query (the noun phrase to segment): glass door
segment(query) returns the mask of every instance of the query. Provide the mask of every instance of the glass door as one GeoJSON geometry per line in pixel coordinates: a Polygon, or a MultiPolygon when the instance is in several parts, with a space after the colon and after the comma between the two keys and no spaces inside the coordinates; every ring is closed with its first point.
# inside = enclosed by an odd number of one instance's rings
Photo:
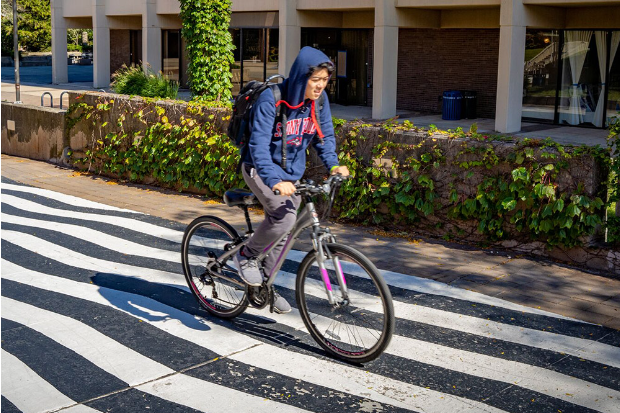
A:
{"type": "Polygon", "coordinates": [[[526,119],[550,123],[554,121],[558,73],[558,63],[560,38],[557,30],[528,30],[526,36],[526,44],[524,74],[524,87],[522,117],[526,119]]]}
{"type": "Polygon", "coordinates": [[[560,124],[573,125],[602,126],[602,113],[597,114],[597,108],[603,87],[602,76],[606,71],[606,45],[596,40],[606,38],[606,32],[566,30],[562,54],[562,80],[559,91],[558,118],[560,124]]]}

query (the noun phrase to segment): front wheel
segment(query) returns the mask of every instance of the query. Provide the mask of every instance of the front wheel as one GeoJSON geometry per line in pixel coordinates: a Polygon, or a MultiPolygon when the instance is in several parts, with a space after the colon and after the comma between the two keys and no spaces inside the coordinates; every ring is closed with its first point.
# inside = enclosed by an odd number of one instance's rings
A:
{"type": "Polygon", "coordinates": [[[296,298],[303,321],[313,338],[329,353],[348,362],[357,363],[367,362],[375,359],[388,347],[394,329],[395,319],[391,295],[388,287],[376,267],[363,255],[355,249],[339,244],[328,244],[324,246],[331,255],[331,259],[325,259],[323,272],[317,261],[317,253],[313,250],[304,258],[299,267],[296,282],[296,298]],[[329,287],[335,302],[331,304],[328,299],[329,287]],[[344,279],[338,282],[338,274],[343,274],[344,279]]]}
{"type": "MultiPolygon", "coordinates": [[[[226,250],[232,247],[234,241],[238,240],[239,236],[236,230],[226,222],[214,216],[202,216],[191,222],[186,229],[182,242],[182,264],[186,280],[191,291],[202,307],[212,314],[224,318],[232,318],[237,316],[245,310],[248,303],[246,289],[207,272],[207,265],[218,257],[226,250]]],[[[229,258],[222,266],[221,271],[231,278],[237,277],[235,269],[228,265],[229,258]]]]}

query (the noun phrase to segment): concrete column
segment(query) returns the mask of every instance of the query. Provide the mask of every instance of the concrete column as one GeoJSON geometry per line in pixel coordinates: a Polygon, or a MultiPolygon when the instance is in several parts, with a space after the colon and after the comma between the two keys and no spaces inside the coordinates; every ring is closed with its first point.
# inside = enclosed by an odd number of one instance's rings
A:
{"type": "Polygon", "coordinates": [[[92,6],[93,16],[93,88],[108,88],[110,84],[110,31],[108,18],[105,13],[105,0],[93,0],[92,6]]]}
{"type": "Polygon", "coordinates": [[[52,83],[57,84],[68,83],[68,70],[67,47],[67,25],[63,13],[63,5],[62,0],[51,0],[51,14],[52,36],[52,83]]]}
{"type": "Polygon", "coordinates": [[[279,57],[278,72],[283,75],[288,76],[291,67],[301,48],[301,28],[298,21],[298,12],[296,6],[297,2],[288,0],[279,0],[279,57]]]}
{"type": "Polygon", "coordinates": [[[386,119],[396,115],[397,70],[398,66],[398,34],[399,30],[395,0],[376,0],[375,7],[374,47],[373,80],[373,96],[372,117],[375,119],[386,119]]]}
{"type": "Polygon", "coordinates": [[[142,17],[142,61],[144,70],[152,70],[155,74],[162,70],[162,28],[156,10],[157,0],[144,0],[144,7],[142,17]]]}
{"type": "Polygon", "coordinates": [[[500,25],[500,40],[498,62],[498,76],[496,109],[495,128],[498,133],[513,133],[521,130],[525,44],[526,27],[523,0],[502,0],[501,4],[500,25]]]}

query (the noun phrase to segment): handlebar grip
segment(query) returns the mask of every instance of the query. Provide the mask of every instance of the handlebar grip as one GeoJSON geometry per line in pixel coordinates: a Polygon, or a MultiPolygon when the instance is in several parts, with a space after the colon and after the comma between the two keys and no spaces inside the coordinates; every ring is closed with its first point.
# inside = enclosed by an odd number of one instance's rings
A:
{"type": "Polygon", "coordinates": [[[281,194],[279,190],[275,190],[272,192],[276,195],[280,195],[281,194]]]}

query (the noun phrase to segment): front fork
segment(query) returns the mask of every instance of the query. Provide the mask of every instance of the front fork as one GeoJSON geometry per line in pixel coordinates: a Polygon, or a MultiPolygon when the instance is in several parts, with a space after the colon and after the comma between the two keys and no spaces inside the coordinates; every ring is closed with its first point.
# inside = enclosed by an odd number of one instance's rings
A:
{"type": "Polygon", "coordinates": [[[313,245],[316,252],[316,257],[328,300],[331,305],[339,306],[348,302],[348,291],[345,277],[338,257],[333,255],[329,249],[328,244],[336,242],[334,235],[330,233],[329,228],[324,228],[318,233],[313,234],[313,245]],[[328,259],[332,261],[338,285],[342,294],[343,301],[339,302],[334,298],[333,289],[325,263],[328,259]]]}

